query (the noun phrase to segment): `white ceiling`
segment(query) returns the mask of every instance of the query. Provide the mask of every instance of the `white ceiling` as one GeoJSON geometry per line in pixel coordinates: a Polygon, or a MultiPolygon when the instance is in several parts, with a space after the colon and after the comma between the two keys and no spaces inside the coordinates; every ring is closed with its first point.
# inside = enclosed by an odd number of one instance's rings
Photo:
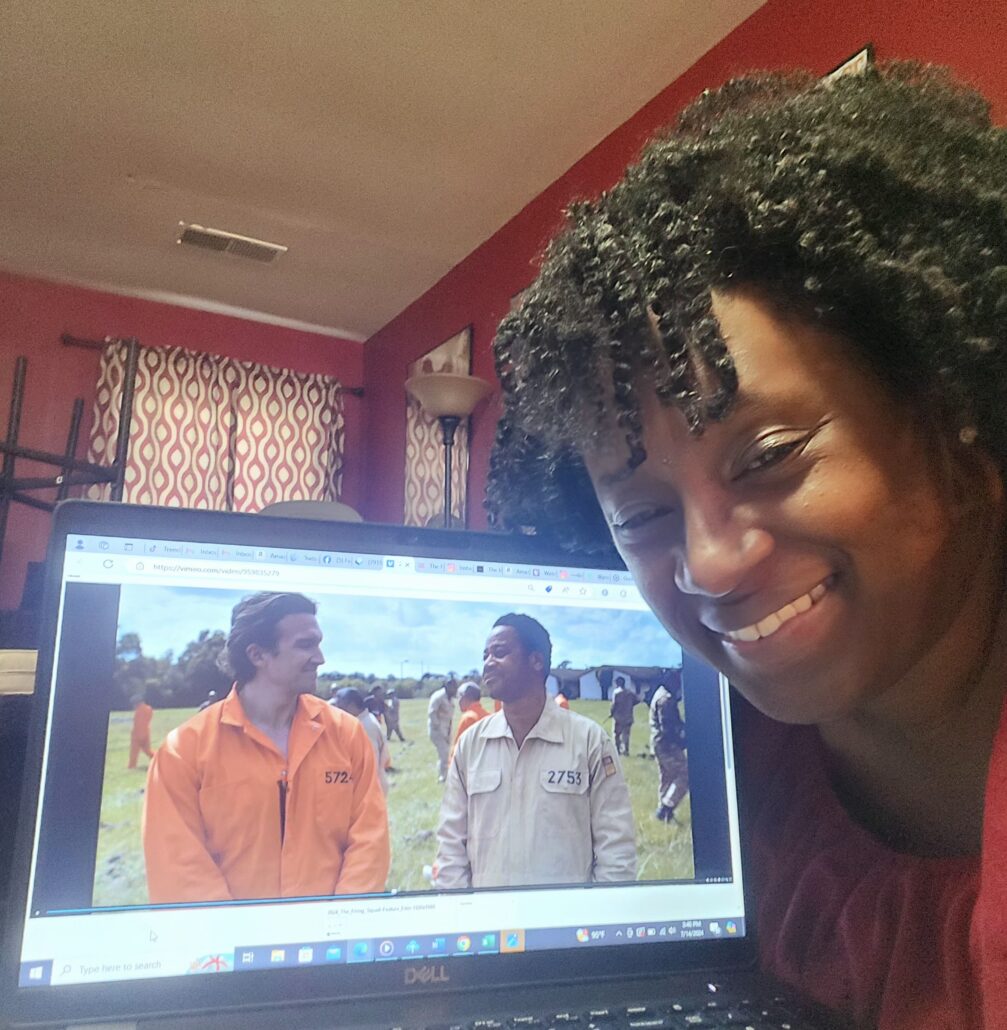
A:
{"type": "Polygon", "coordinates": [[[237,309],[366,338],[416,298],[761,4],[761,0],[174,0],[5,0],[0,18],[0,267],[213,309],[237,309]],[[270,266],[175,245],[180,219],[288,245],[289,252],[270,266]]]}

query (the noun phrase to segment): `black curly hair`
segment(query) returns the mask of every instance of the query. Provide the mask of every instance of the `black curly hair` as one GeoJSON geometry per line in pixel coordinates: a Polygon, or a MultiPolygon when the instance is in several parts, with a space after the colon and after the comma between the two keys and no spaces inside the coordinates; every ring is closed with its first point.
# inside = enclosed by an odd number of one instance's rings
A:
{"type": "Polygon", "coordinates": [[[710,309],[711,290],[755,289],[774,304],[843,334],[896,398],[909,404],[936,432],[975,427],[979,440],[1004,470],[1007,455],[1007,132],[991,126],[987,101],[942,70],[903,61],[828,82],[805,73],[755,74],[703,95],[683,113],[675,129],[652,143],[620,183],[596,201],[573,204],[565,231],[550,245],[520,308],[502,321],[493,346],[504,402],[490,467],[487,506],[493,527],[534,533],[566,547],[598,551],[612,546],[579,454],[613,410],[627,442],[630,469],[645,460],[637,384],[645,380],[663,403],[680,407],[694,433],[728,414],[737,388],[735,368],[710,309]]]}

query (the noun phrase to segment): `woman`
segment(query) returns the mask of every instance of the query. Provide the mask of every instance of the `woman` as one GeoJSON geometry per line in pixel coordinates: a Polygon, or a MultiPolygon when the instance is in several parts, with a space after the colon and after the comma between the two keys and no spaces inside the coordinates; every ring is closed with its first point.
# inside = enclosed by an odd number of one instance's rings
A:
{"type": "Polygon", "coordinates": [[[985,101],[935,70],[899,63],[828,84],[803,75],[755,76],[704,96],[597,202],[576,205],[520,309],[502,324],[494,347],[505,403],[491,470],[489,506],[496,525],[539,533],[571,547],[617,547],[648,601],[675,639],[722,670],[756,710],[744,738],[760,789],[752,823],[765,966],[826,1004],[883,1027],[1007,1026],[1007,725],[1001,726],[1007,667],[1004,591],[1004,474],[1007,452],[1007,133],[990,127],[985,101]]]}

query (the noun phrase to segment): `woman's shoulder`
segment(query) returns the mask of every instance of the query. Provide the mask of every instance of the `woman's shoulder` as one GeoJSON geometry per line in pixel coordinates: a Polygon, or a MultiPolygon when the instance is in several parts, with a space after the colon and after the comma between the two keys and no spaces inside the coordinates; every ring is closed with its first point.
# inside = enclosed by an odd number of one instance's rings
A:
{"type": "Polygon", "coordinates": [[[848,814],[831,787],[823,747],[816,728],[775,723],[748,706],[741,705],[736,722],[740,786],[749,800],[747,830],[751,874],[754,880],[763,963],[774,974],[824,1004],[884,1027],[910,1025],[922,1027],[956,1025],[941,1019],[954,1014],[973,1013],[979,973],[972,960],[970,944],[980,884],[978,859],[927,859],[898,852],[871,834],[848,814]],[[910,1010],[921,1016],[915,1023],[903,1019],[910,1010]]]}

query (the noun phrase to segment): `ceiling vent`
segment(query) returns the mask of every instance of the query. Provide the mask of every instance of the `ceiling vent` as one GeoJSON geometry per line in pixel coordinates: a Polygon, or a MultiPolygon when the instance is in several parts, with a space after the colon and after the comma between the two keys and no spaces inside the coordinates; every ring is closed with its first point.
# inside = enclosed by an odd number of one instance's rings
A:
{"type": "Polygon", "coordinates": [[[265,263],[272,262],[278,255],[286,252],[288,247],[221,230],[180,222],[177,242],[213,251],[227,253],[237,256],[265,263]]]}

